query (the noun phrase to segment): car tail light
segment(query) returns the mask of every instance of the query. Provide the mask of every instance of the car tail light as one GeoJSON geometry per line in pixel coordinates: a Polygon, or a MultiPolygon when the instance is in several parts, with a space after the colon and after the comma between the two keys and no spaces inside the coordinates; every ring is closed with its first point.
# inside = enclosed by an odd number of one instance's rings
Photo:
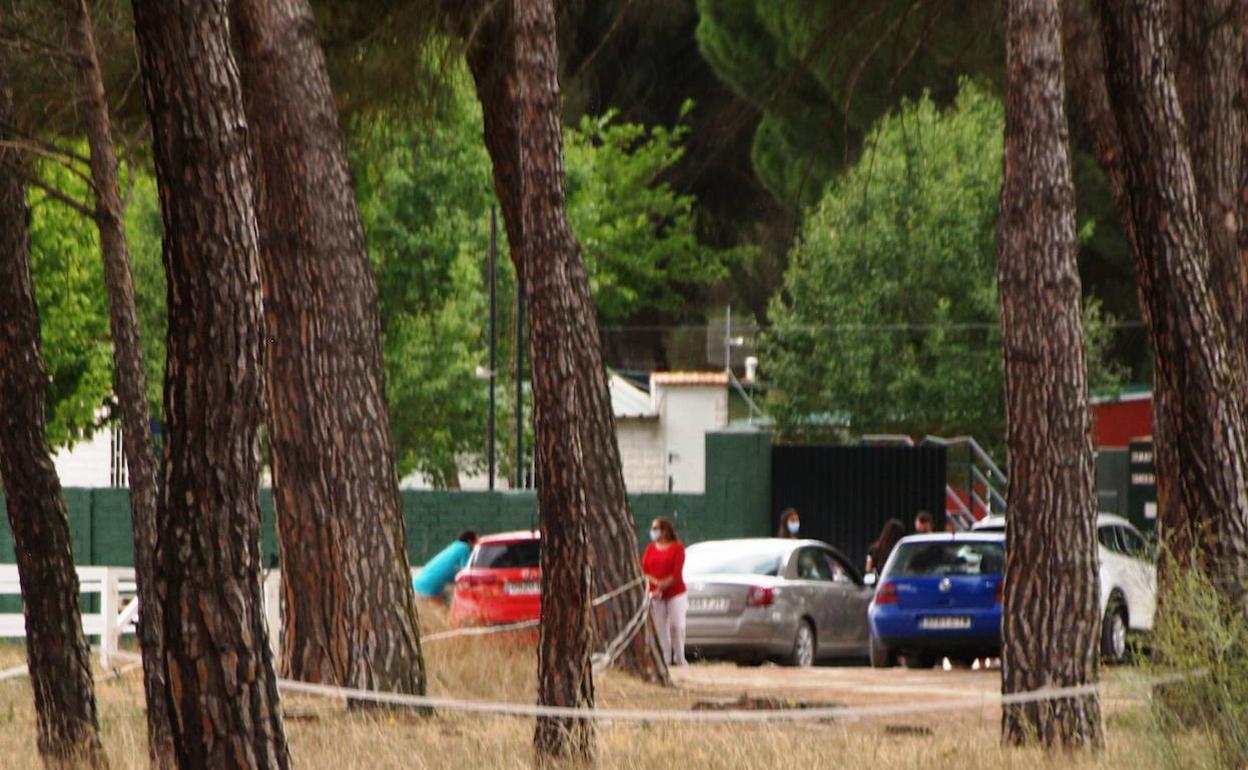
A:
{"type": "Polygon", "coordinates": [[[761,586],[751,586],[747,594],[746,601],[746,606],[752,606],[763,607],[772,605],[775,600],[775,593],[774,588],[761,586]]]}
{"type": "Polygon", "coordinates": [[[890,604],[896,604],[898,600],[895,584],[891,581],[884,581],[878,587],[872,602],[877,605],[890,604]]]}
{"type": "Polygon", "coordinates": [[[494,585],[501,582],[499,576],[488,573],[469,573],[458,577],[456,582],[465,587],[477,587],[487,585],[494,585]]]}
{"type": "Polygon", "coordinates": [[[1003,603],[1004,589],[1004,580],[1002,579],[996,583],[994,599],[996,603],[1003,603]]]}

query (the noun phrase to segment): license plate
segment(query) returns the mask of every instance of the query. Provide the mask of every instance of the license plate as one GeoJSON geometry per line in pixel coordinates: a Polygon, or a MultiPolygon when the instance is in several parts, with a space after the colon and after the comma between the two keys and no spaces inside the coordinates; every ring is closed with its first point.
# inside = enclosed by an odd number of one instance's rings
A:
{"type": "Polygon", "coordinates": [[[530,595],[540,593],[540,583],[535,581],[529,581],[525,582],[514,582],[506,583],[504,589],[506,594],[513,595],[530,595]]]}
{"type": "Polygon", "coordinates": [[[936,616],[934,617],[924,617],[919,619],[919,626],[922,629],[935,630],[952,630],[969,629],[971,626],[971,618],[963,616],[936,616]]]}
{"type": "Polygon", "coordinates": [[[727,597],[694,597],[690,599],[689,606],[690,610],[702,612],[723,612],[727,611],[729,603],[727,597]]]}

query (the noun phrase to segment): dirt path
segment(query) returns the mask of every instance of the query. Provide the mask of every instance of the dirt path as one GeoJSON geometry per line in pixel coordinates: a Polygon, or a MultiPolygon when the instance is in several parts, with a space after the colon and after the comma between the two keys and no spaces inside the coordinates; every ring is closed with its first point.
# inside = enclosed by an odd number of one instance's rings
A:
{"type": "MultiPolygon", "coordinates": [[[[726,701],[746,697],[780,698],[790,702],[835,703],[850,706],[895,706],[916,709],[907,713],[867,718],[886,729],[927,730],[940,725],[957,724],[995,730],[999,722],[1000,671],[996,668],[985,670],[952,669],[909,670],[902,668],[878,669],[862,666],[819,666],[807,669],[786,668],[777,666],[741,667],[728,663],[695,664],[672,672],[675,683],[691,697],[726,701]]],[[[1103,705],[1107,712],[1138,704],[1131,681],[1139,673],[1124,668],[1108,670],[1104,675],[1103,705]]]]}

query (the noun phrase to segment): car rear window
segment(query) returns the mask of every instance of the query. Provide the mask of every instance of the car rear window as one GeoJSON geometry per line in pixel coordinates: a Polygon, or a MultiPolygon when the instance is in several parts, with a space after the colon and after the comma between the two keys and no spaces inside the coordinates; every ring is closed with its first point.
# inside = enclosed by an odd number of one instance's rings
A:
{"type": "Polygon", "coordinates": [[[689,549],[683,570],[688,575],[738,574],[778,575],[783,554],[772,551],[764,552],[721,549],[707,550],[689,549]]]}
{"type": "Polygon", "coordinates": [[[522,541],[500,542],[480,544],[476,549],[468,566],[476,568],[488,568],[501,569],[538,567],[540,562],[540,540],[524,540],[522,541]]]}
{"type": "Polygon", "coordinates": [[[1004,568],[1004,549],[1002,543],[988,541],[956,542],[914,542],[901,544],[887,566],[884,576],[927,576],[1001,574],[1004,568]]]}

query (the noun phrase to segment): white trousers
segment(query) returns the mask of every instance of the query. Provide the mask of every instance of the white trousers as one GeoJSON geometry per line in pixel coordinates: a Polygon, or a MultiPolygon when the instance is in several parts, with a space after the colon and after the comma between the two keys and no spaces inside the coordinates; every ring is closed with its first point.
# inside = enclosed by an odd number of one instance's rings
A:
{"type": "Polygon", "coordinates": [[[682,593],[670,599],[655,598],[652,602],[653,620],[658,641],[665,660],[670,665],[682,666],[687,665],[685,654],[685,630],[688,602],[687,593],[682,593]]]}

